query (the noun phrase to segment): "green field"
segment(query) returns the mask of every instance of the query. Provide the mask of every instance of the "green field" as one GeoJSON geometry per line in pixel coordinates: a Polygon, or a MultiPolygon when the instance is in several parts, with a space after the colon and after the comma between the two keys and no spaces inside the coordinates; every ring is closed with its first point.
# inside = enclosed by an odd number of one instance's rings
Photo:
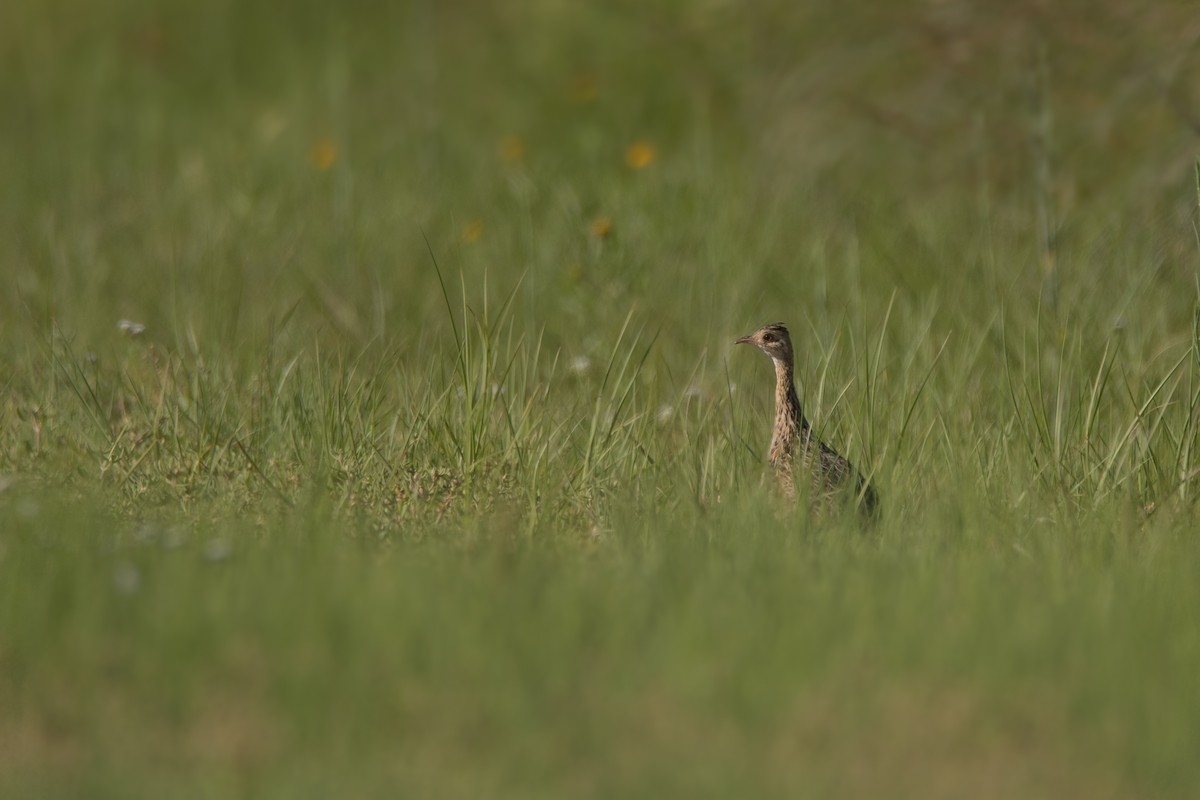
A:
{"type": "Polygon", "coordinates": [[[9,0],[0,11],[0,787],[2,798],[627,798],[1156,798],[1200,796],[1200,414],[1200,34],[1191,0],[1134,3],[800,2],[444,2],[373,3],[9,0]],[[733,339],[775,320],[790,324],[803,402],[820,433],[872,477],[883,503],[879,523],[810,518],[777,496],[765,460],[772,401],[770,363],[733,339]]]}

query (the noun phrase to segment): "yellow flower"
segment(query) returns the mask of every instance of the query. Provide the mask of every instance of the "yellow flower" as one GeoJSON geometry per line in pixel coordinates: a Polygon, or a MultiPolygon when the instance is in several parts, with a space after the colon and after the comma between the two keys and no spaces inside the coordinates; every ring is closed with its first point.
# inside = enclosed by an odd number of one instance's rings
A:
{"type": "Polygon", "coordinates": [[[631,144],[626,150],[625,159],[627,165],[634,169],[641,169],[650,165],[654,160],[656,156],[656,150],[653,144],[642,140],[638,140],[631,144]]]}
{"type": "Polygon", "coordinates": [[[593,76],[587,73],[580,73],[575,76],[572,81],[570,91],[570,96],[571,100],[577,103],[584,104],[592,102],[595,98],[597,93],[597,81],[593,76]]]}
{"type": "Polygon", "coordinates": [[[604,239],[610,236],[613,231],[613,223],[607,216],[601,216],[596,218],[591,222],[590,227],[591,233],[598,238],[604,239]]]}
{"type": "Polygon", "coordinates": [[[502,159],[507,162],[518,162],[523,160],[524,156],[524,143],[520,137],[513,135],[507,135],[501,141],[499,147],[499,152],[502,159]]]}
{"type": "Polygon", "coordinates": [[[462,237],[465,242],[469,243],[473,243],[479,240],[483,234],[484,228],[482,221],[477,219],[470,222],[463,227],[462,232],[462,237]]]}
{"type": "Polygon", "coordinates": [[[325,136],[316,140],[313,145],[310,152],[310,158],[312,163],[318,170],[325,171],[331,168],[337,160],[338,153],[336,144],[330,139],[325,136]]]}

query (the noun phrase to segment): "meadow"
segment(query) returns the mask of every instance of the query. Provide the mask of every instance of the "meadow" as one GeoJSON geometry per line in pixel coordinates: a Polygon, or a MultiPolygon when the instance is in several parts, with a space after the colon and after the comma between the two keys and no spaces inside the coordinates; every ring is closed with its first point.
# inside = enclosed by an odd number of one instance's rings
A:
{"type": "Polygon", "coordinates": [[[447,2],[371,3],[10,0],[0,12],[0,637],[0,797],[622,797],[1171,798],[1200,794],[1200,233],[1200,30],[1192,3],[891,2],[447,2]],[[884,509],[878,524],[811,518],[776,495],[765,460],[772,401],[769,362],[732,340],[775,320],[791,326],[805,411],[822,435],[872,477],[884,509]]]}

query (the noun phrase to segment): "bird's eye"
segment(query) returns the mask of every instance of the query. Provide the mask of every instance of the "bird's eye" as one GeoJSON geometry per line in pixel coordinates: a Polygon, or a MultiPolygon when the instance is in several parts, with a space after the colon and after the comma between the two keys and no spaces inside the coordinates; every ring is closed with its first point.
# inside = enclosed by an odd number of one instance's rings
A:
{"type": "Polygon", "coordinates": [[[766,343],[772,343],[776,341],[776,336],[772,333],[767,333],[763,335],[763,341],[766,343]]]}

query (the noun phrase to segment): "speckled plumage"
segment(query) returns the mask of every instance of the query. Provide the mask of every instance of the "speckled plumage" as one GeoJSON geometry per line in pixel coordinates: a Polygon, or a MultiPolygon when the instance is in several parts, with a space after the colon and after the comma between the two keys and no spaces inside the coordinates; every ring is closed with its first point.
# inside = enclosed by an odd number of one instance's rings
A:
{"type": "Polygon", "coordinates": [[[817,513],[827,512],[837,505],[853,499],[866,516],[875,516],[880,506],[875,491],[850,462],[816,437],[804,416],[794,383],[794,356],[789,332],[782,323],[775,323],[735,341],[754,345],[772,358],[776,376],[775,399],[775,419],[768,456],[786,495],[794,498],[796,487],[795,471],[797,463],[810,479],[810,503],[817,513]]]}

